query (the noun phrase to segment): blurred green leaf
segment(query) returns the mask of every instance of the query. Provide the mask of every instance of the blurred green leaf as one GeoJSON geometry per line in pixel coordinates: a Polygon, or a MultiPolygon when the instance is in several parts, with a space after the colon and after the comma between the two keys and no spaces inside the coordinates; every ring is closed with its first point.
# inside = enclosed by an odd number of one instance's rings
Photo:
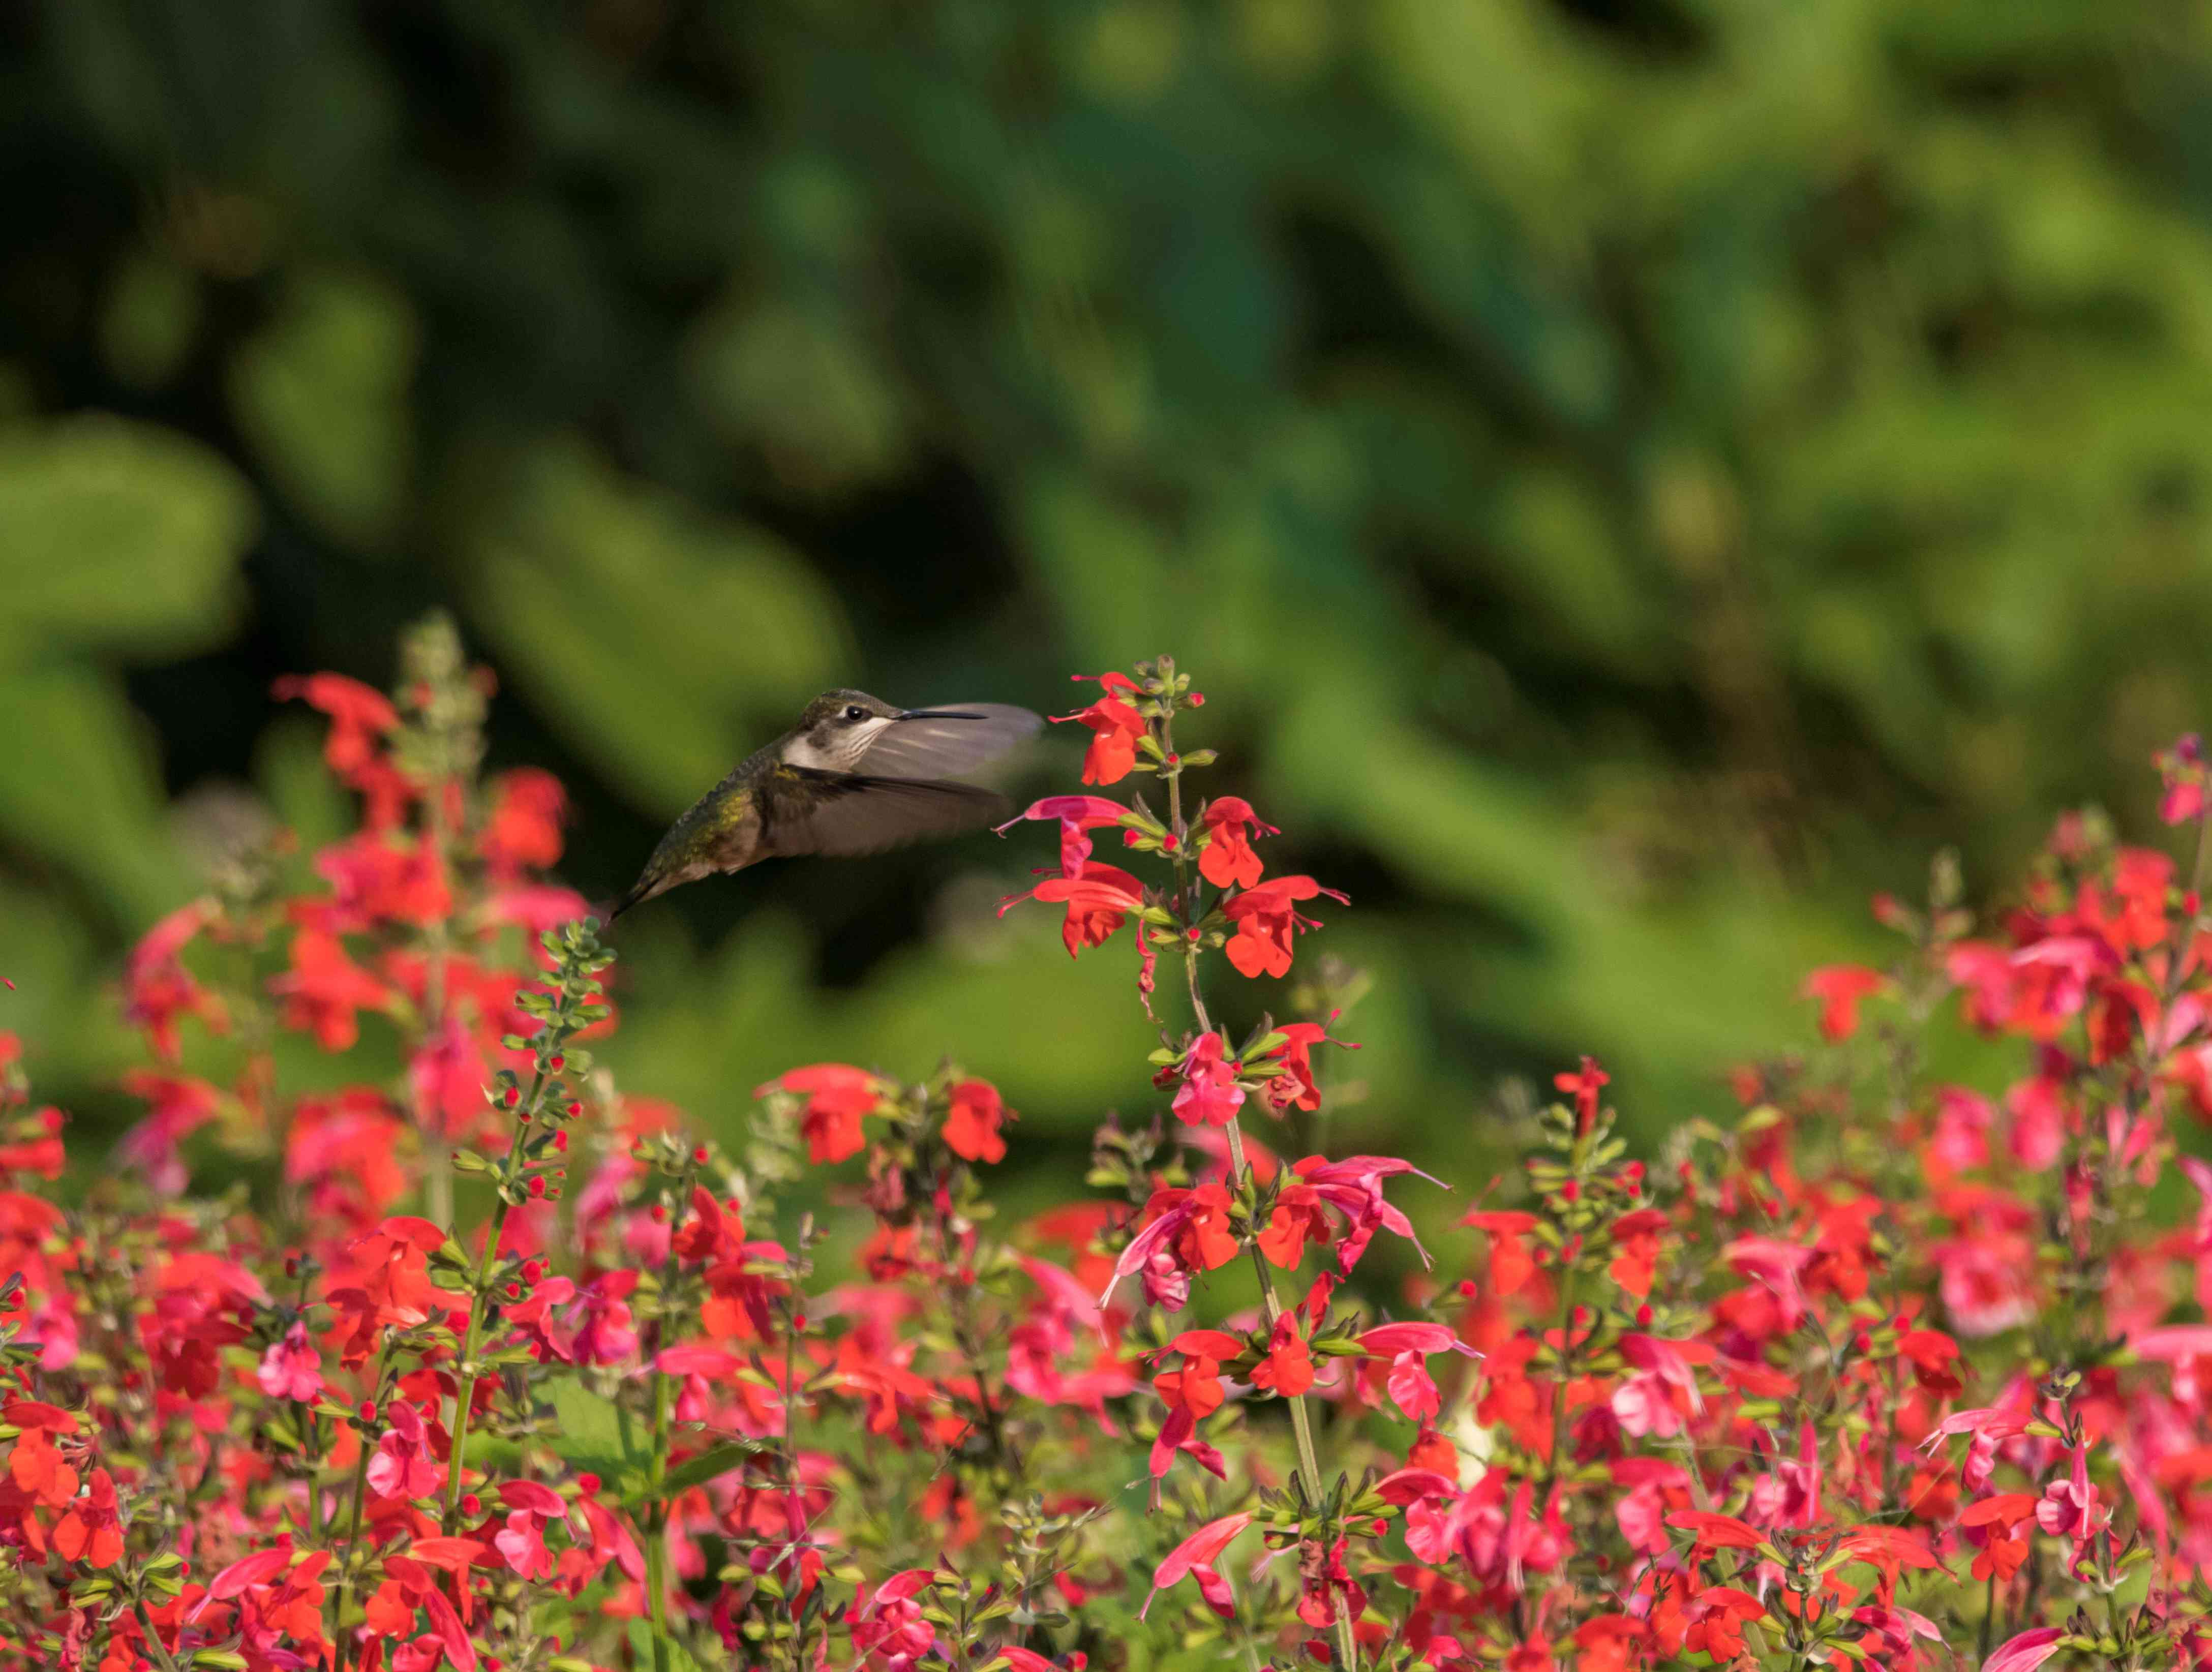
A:
{"type": "Polygon", "coordinates": [[[0,833],[94,888],[132,921],[149,920],[182,899],[188,883],[168,835],[149,729],[127,703],[115,681],[85,666],[0,669],[0,733],[11,740],[0,753],[0,833]]]}
{"type": "Polygon", "coordinates": [[[480,529],[471,581],[483,630],[503,648],[535,699],[562,718],[609,777],[665,814],[701,794],[818,691],[838,683],[848,651],[842,614],[835,599],[787,547],[756,530],[699,517],[667,494],[619,478],[580,445],[544,447],[520,471],[512,498],[480,529]]]}
{"type": "Polygon", "coordinates": [[[411,420],[407,398],[417,350],[418,328],[406,299],[387,284],[362,274],[313,272],[296,281],[281,311],[231,362],[230,392],[240,423],[267,468],[298,508],[339,540],[354,545],[375,546],[392,536],[405,508],[412,463],[411,420]]]}
{"type": "Polygon", "coordinates": [[[0,431],[0,660],[88,648],[172,656],[210,647],[234,623],[240,600],[234,571],[256,522],[250,494],[238,473],[210,449],[175,431],[98,414],[0,431]]]}

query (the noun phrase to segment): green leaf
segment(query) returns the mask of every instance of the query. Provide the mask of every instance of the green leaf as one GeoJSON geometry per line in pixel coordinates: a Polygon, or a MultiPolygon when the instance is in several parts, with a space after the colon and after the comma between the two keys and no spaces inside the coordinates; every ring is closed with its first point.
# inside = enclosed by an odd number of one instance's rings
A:
{"type": "Polygon", "coordinates": [[[578,1469],[596,1473],[620,1499],[631,1499],[649,1477],[649,1437],[634,1414],[591,1392],[574,1377],[556,1380],[550,1391],[556,1424],[547,1442],[556,1455],[578,1469]]]}
{"type": "Polygon", "coordinates": [[[238,615],[235,570],[257,521],[247,484],[214,452],[172,431],[95,414],[33,429],[0,432],[0,595],[9,605],[0,615],[0,660],[25,650],[45,657],[73,646],[172,657],[209,647],[238,615]]]}
{"type": "Polygon", "coordinates": [[[704,1484],[740,1466],[748,1456],[757,1455],[768,1449],[756,1442],[730,1441],[690,1459],[668,1473],[660,1483],[661,1495],[671,1496],[704,1484]]]}
{"type": "Polygon", "coordinates": [[[365,275],[312,274],[295,281],[271,321],[240,348],[229,368],[228,391],[240,428],[289,500],[331,535],[356,544],[374,547],[389,538],[404,507],[412,471],[413,442],[408,394],[419,343],[420,329],[408,299],[386,283],[365,275]]]}
{"type": "Polygon", "coordinates": [[[473,543],[470,583],[480,630],[507,652],[514,681],[613,783],[642,804],[675,813],[757,743],[759,736],[850,665],[847,625],[837,598],[793,552],[764,532],[744,524],[706,519],[673,496],[621,476],[581,445],[542,448],[518,474],[511,493],[490,499],[473,543]]]}
{"type": "Polygon", "coordinates": [[[0,837],[45,857],[92,885],[130,919],[149,921],[185,897],[185,878],[165,818],[158,764],[142,721],[127,701],[118,678],[72,661],[11,672],[5,666],[8,633],[25,624],[11,588],[4,483],[0,483],[0,598],[9,601],[0,611],[0,732],[9,742],[0,752],[0,837]]]}
{"type": "Polygon", "coordinates": [[[655,1633],[647,1621],[634,1619],[629,1626],[629,1638],[633,1665],[641,1672],[706,1672],[696,1659],[681,1642],[664,1633],[655,1633]]]}

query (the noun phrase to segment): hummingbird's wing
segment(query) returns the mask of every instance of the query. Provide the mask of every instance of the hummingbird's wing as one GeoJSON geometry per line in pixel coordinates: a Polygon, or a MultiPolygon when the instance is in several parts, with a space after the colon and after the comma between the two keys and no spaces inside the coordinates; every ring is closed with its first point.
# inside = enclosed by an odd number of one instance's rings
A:
{"type": "Polygon", "coordinates": [[[777,855],[859,856],[927,839],[953,836],[984,827],[1005,817],[1011,804],[995,793],[967,784],[783,767],[803,781],[799,793],[770,799],[766,842],[777,855]]]}
{"type": "Polygon", "coordinates": [[[962,776],[983,766],[1036,734],[1043,724],[1041,716],[1027,709],[1008,704],[944,704],[943,718],[927,710],[886,727],[855,764],[867,775],[888,779],[939,779],[962,776]]]}

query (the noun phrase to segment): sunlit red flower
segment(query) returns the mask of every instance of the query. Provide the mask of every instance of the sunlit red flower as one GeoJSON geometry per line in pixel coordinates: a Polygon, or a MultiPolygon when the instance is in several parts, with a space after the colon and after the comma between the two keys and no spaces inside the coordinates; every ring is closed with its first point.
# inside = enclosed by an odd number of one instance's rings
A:
{"type": "Polygon", "coordinates": [[[176,1195],[185,1189],[188,1176],[178,1147],[184,1138],[217,1116],[223,1095],[214,1086],[197,1078],[134,1069],[124,1075],[124,1089],[153,1105],[146,1117],[126,1131],[118,1147],[122,1158],[144,1171],[150,1187],[163,1195],[176,1195]]]}
{"type": "Polygon", "coordinates": [[[1766,1607],[1757,1596],[1733,1586],[1712,1586],[1698,1594],[1685,1647],[1694,1652],[1701,1650],[1711,1656],[1715,1665],[1729,1663],[1744,1652],[1743,1626],[1748,1622],[1765,1617],[1766,1607]]]}
{"type": "Polygon", "coordinates": [[[221,915],[216,901],[202,898],[174,909],[156,922],[137,942],[126,961],[123,982],[126,1019],[145,1031],[157,1056],[165,1063],[177,1061],[180,1048],[179,1018],[189,1015],[217,1030],[224,1026],[227,1016],[222,1003],[183,967],[181,950],[221,915]]]}
{"type": "Polygon", "coordinates": [[[320,1354],[309,1340],[304,1322],[295,1322],[283,1336],[266,1348],[257,1371],[258,1383],[269,1396],[308,1402],[320,1396],[323,1388],[320,1354]]]}
{"type": "Polygon", "coordinates": [[[1280,1024],[1276,1031],[1284,1036],[1284,1043],[1269,1054],[1269,1060],[1281,1064],[1281,1070],[1266,1083],[1265,1096],[1270,1112],[1279,1115],[1292,1108],[1312,1110],[1319,1109],[1322,1099],[1311,1059],[1311,1051],[1321,1044],[1332,1044],[1348,1049],[1359,1049],[1356,1043],[1331,1037],[1322,1023],[1296,1022],[1280,1024]]]}
{"type": "MultiPolygon", "coordinates": [[[[1299,1549],[1300,1598],[1296,1611],[1299,1620],[1317,1631],[1334,1624],[1341,1608],[1355,1617],[1364,1610],[1366,1603],[1364,1590],[1352,1577],[1346,1561],[1349,1540],[1340,1535],[1324,1548],[1318,1541],[1308,1541],[1299,1549]]],[[[1526,1665],[1513,1667],[1509,1660],[1508,1672],[1538,1672],[1538,1669],[1526,1665]]]]}
{"type": "Polygon", "coordinates": [[[1188,1124],[1221,1127],[1233,1118],[1247,1096],[1237,1082],[1238,1065],[1228,1054],[1226,1043],[1218,1032],[1210,1031],[1197,1035],[1175,1070],[1180,1080],[1172,1104],[1173,1114],[1188,1124]]]}
{"type": "Polygon", "coordinates": [[[1461,1218],[1460,1224],[1485,1231],[1491,1241],[1488,1274],[1491,1289],[1498,1297],[1509,1296],[1519,1291],[1537,1268],[1526,1240],[1540,1222],[1534,1214],[1515,1210],[1474,1210],[1461,1218]]]}
{"type": "Polygon", "coordinates": [[[1426,1365],[1427,1356],[1450,1350],[1471,1357],[1479,1356],[1445,1326],[1431,1322],[1408,1322],[1374,1326],[1354,1338],[1364,1353],[1388,1361],[1390,1366],[1385,1384],[1393,1401],[1409,1419],[1425,1424],[1437,1418],[1442,1407],[1439,1391],[1426,1365]]]}
{"type": "Polygon", "coordinates": [[[1204,841],[1199,854],[1201,876],[1219,888],[1237,885],[1249,889],[1261,882],[1263,866],[1249,840],[1254,829],[1265,835],[1280,834],[1276,829],[1259,819],[1249,803],[1239,797],[1216,798],[1207,803],[1200,822],[1204,841]]]}
{"type": "Polygon", "coordinates": [[[1653,1207],[1631,1210],[1613,1223],[1609,1235],[1617,1254],[1607,1270],[1625,1292],[1641,1300],[1650,1295],[1661,1253],[1660,1237],[1669,1224],[1665,1213],[1653,1207]]]}
{"type": "Polygon", "coordinates": [[[539,1517],[527,1511],[519,1509],[507,1517],[503,1529],[495,1535],[493,1542],[511,1570],[526,1581],[550,1578],[554,1565],[545,1546],[539,1517]]]}
{"type": "Polygon", "coordinates": [[[1993,1217],[1977,1226],[1978,1234],[1942,1240],[1935,1249],[1942,1298],[1953,1328],[1961,1335],[1978,1338],[2000,1334],[2029,1321],[2037,1310],[2033,1239],[2023,1231],[1995,1221],[1993,1217]]]}
{"type": "Polygon", "coordinates": [[[1999,1645],[1983,1664],[1982,1672],[2031,1672],[2057,1654],[2066,1634],[2063,1627],[2038,1627],[2017,1634],[1999,1645]]]}
{"type": "Polygon", "coordinates": [[[1588,1131],[1595,1117],[1601,1089],[1610,1082],[1610,1075],[1602,1069],[1594,1056],[1583,1055],[1577,1071],[1560,1073],[1554,1076],[1554,1088],[1574,1096],[1578,1131],[1588,1131]]]}
{"type": "Polygon", "coordinates": [[[1081,781],[1104,786],[1118,781],[1133,769],[1139,739],[1146,734],[1146,722],[1121,694],[1138,695],[1136,682],[1116,671],[1095,677],[1103,686],[1103,696],[1087,708],[1072,714],[1054,716],[1054,721],[1076,721],[1089,728],[1093,734],[1083,763],[1081,781]]]}
{"type": "Polygon", "coordinates": [[[1814,970],[1806,978],[1800,996],[1820,1000],[1820,1028],[1824,1037],[1832,1041],[1843,1041],[1856,1032],[1858,1024],[1858,1008],[1862,1000],[1883,988],[1887,979],[1875,970],[1859,965],[1835,965],[1814,970]]]}
{"type": "Polygon", "coordinates": [[[1164,1304],[1153,1287],[1166,1278],[1153,1267],[1155,1259],[1164,1263],[1166,1274],[1188,1274],[1217,1268],[1235,1256],[1238,1244],[1229,1224],[1230,1197],[1226,1189],[1216,1183],[1189,1189],[1170,1189],[1155,1192],[1146,1207],[1146,1224],[1122,1249],[1100,1303],[1103,1307],[1111,1298],[1112,1291],[1125,1277],[1142,1272],[1150,1299],[1164,1304]]]}
{"type": "Polygon", "coordinates": [[[2035,1509],[2035,1522],[2045,1533],[2079,1542],[2091,1537],[2109,1520],[2109,1512],[2101,1508],[2098,1491],[2087,1479],[2086,1447],[2079,1445],[2072,1449],[2069,1474],[2049,1483],[2035,1509]]]}
{"type": "Polygon", "coordinates": [[[404,1399],[391,1401],[385,1414],[391,1426],[380,1438],[367,1468],[367,1482],[379,1495],[414,1499],[428,1499],[444,1485],[447,1471],[432,1455],[428,1428],[421,1413],[404,1399]]]}
{"type": "Polygon", "coordinates": [[[1714,1353],[1708,1343],[1666,1341],[1636,1332],[1621,1336],[1620,1353],[1632,1371],[1613,1392],[1610,1407],[1625,1432],[1639,1438],[1650,1434],[1663,1438],[1680,1434],[1703,1408],[1692,1363],[1710,1362],[1714,1353]]]}
{"type": "Polygon", "coordinates": [[[2025,1560],[2030,1546],[2026,1526],[2037,1519],[2039,1505],[2036,1494],[2021,1493],[2000,1494],[1971,1505],[1959,1515],[1960,1525],[1984,1541],[1972,1560],[1971,1575],[1977,1579],[1995,1578],[1999,1584],[2008,1583],[2025,1560]]]}
{"type": "Polygon", "coordinates": [[[1238,1512],[1206,1523],[1180,1543],[1156,1569],[1152,1586],[1138,1616],[1142,1619],[1159,1591],[1175,1585],[1186,1577],[1194,1578],[1208,1606],[1223,1619],[1234,1619],[1233,1593],[1215,1566],[1228,1545],[1250,1525],[1254,1517],[1249,1512],[1238,1512]]]}
{"type": "Polygon", "coordinates": [[[343,778],[354,775],[380,751],[381,737],[397,728],[399,715],[390,700],[380,691],[346,677],[327,672],[308,675],[280,677],[273,684],[273,695],[279,700],[301,699],[329,716],[332,722],[325,744],[324,758],[333,772],[343,778]]]}
{"type": "Polygon", "coordinates": [[[1295,1314],[1286,1312],[1279,1317],[1271,1333],[1267,1351],[1251,1375],[1254,1384],[1289,1398],[1298,1395],[1312,1386],[1316,1375],[1308,1344],[1298,1331],[1295,1314]]]}
{"type": "Polygon", "coordinates": [[[2193,733],[2181,736],[2169,750],[2160,751],[2154,759],[2162,780],[2162,793],[2159,806],[2159,818],[2168,825],[2186,823],[2202,817],[2205,810],[2208,773],[2200,737],[2193,733]]]}
{"type": "Polygon", "coordinates": [[[1007,1148],[1000,1129],[1012,1112],[1006,1107],[996,1087],[985,1081],[969,1079],[951,1087],[950,1105],[943,1129],[945,1143],[953,1152],[972,1162],[995,1163],[1004,1158],[1007,1148]]]}
{"type": "Polygon", "coordinates": [[[424,927],[449,918],[453,909],[453,890],[437,848],[427,839],[371,829],[323,850],[315,861],[317,872],[333,885],[331,902],[317,910],[317,927],[336,933],[358,932],[386,923],[424,927]]]}
{"type": "Polygon", "coordinates": [[[1225,948],[1231,964],[1249,977],[1286,975],[1291,964],[1293,936],[1298,932],[1319,926],[1295,910],[1292,903],[1326,895],[1341,903],[1348,903],[1347,896],[1324,887],[1306,875],[1273,879],[1231,896],[1222,910],[1237,929],[1225,948]]]}
{"type": "Polygon", "coordinates": [[[495,880],[512,881],[531,872],[551,868],[562,853],[562,825],[567,809],[567,795],[557,778],[537,768],[521,768],[501,774],[491,786],[491,806],[477,842],[477,852],[495,880]]]}
{"type": "Polygon", "coordinates": [[[84,1495],[72,1500],[52,1531],[54,1549],[67,1560],[82,1561],[94,1569],[111,1566],[123,1557],[125,1544],[114,1481],[106,1468],[94,1468],[90,1474],[84,1495]]]}
{"type": "Polygon", "coordinates": [[[428,1256],[443,1245],[446,1233],[433,1222],[410,1216],[394,1216],[353,1244],[350,1253],[362,1277],[362,1289],[380,1322],[405,1326],[424,1321],[439,1303],[441,1292],[428,1276],[428,1256]]]}
{"type": "Polygon", "coordinates": [[[391,993],[385,984],[352,962],[337,936],[321,929],[302,926],[293,937],[290,970],[270,979],[270,989],[283,999],[285,1026],[312,1033],[325,1051],[341,1052],[350,1049],[358,1037],[357,1011],[380,1008],[390,1003],[391,993]]]}
{"type": "Polygon", "coordinates": [[[804,1096],[806,1100],[800,1116],[800,1128],[808,1146],[810,1158],[817,1164],[835,1164],[859,1152],[865,1144],[862,1120],[882,1106],[884,1083],[864,1070],[843,1064],[819,1064],[792,1070],[756,1089],[755,1096],[763,1097],[779,1091],[804,1096]]]}
{"type": "Polygon", "coordinates": [[[1135,878],[1115,866],[1086,861],[1075,876],[1049,877],[1029,891],[1001,900],[998,910],[1000,915],[1021,901],[1032,899],[1048,903],[1064,903],[1066,909],[1062,932],[1064,942],[1072,958],[1085,948],[1101,945],[1118,930],[1129,915],[1143,910],[1142,888],[1135,878]]]}

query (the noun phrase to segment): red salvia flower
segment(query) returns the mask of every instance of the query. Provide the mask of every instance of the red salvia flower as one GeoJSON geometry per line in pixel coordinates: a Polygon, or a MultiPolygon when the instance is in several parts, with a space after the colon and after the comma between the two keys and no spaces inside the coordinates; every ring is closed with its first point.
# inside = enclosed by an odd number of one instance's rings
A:
{"type": "Polygon", "coordinates": [[[72,1500],[53,1530],[53,1547],[65,1560],[81,1561],[95,1569],[111,1566],[121,1559],[125,1547],[117,1493],[112,1476],[106,1468],[93,1469],[84,1495],[72,1500]]]}
{"type": "Polygon", "coordinates": [[[1825,1038],[1839,1042],[1854,1035],[1858,1024],[1858,1006],[1863,999],[1882,989],[1887,981],[1878,971],[1858,965],[1836,965],[1815,970],[1806,977],[1801,996],[1821,1001],[1820,1028],[1825,1038]]]}
{"type": "Polygon", "coordinates": [[[954,1085],[950,1094],[951,1103],[943,1129],[945,1143],[953,1152],[972,1162],[996,1163],[1005,1158],[1007,1148],[1000,1129],[1012,1115],[994,1086],[982,1080],[970,1079],[954,1085]]]}
{"type": "Polygon", "coordinates": [[[1270,1335],[1266,1353],[1251,1375],[1254,1385],[1272,1389],[1283,1397],[1294,1397],[1304,1393],[1314,1384],[1315,1374],[1310,1347],[1298,1331],[1295,1313],[1285,1312],[1277,1319],[1270,1335]]]}
{"type": "Polygon", "coordinates": [[[1186,1577],[1196,1578],[1207,1605],[1224,1619],[1234,1619],[1233,1595],[1215,1566],[1225,1547],[1250,1525],[1254,1518],[1249,1512],[1239,1512],[1208,1522],[1180,1543],[1156,1569],[1152,1590],[1139,1614],[1143,1618],[1159,1592],[1177,1584],[1186,1577]]]}
{"type": "Polygon", "coordinates": [[[1245,1102],[1246,1093],[1237,1083],[1238,1067],[1220,1033],[1210,1031],[1198,1035],[1174,1071],[1180,1082],[1171,1106],[1177,1118],[1189,1124],[1217,1127],[1225,1125],[1245,1102]]]}
{"type": "Polygon", "coordinates": [[[1127,676],[1116,672],[1093,677],[1102,684],[1103,693],[1097,701],[1075,714],[1054,717],[1056,721],[1076,721],[1089,728],[1093,735],[1085,758],[1081,776],[1084,783],[1104,785],[1118,781],[1133,769],[1138,740],[1145,735],[1147,725],[1136,709],[1122,699],[1121,693],[1136,694],[1139,688],[1127,676]]]}
{"type": "Polygon", "coordinates": [[[883,1101],[883,1082],[863,1070],[843,1064],[819,1064],[791,1071],[755,1090],[757,1097],[779,1091],[803,1095],[806,1100],[800,1116],[801,1131],[808,1145],[810,1158],[817,1164],[835,1164],[859,1152],[865,1144],[862,1119],[879,1109],[883,1101]]]}
{"type": "Polygon", "coordinates": [[[1277,878],[1237,892],[1222,909],[1237,930],[1225,949],[1231,964],[1249,977],[1285,975],[1291,968],[1294,933],[1319,925],[1294,910],[1292,903],[1325,895],[1342,903],[1349,903],[1346,896],[1320,885],[1309,876],[1277,878]]]}
{"type": "Polygon", "coordinates": [[[1260,883],[1264,869],[1250,842],[1250,832],[1255,830],[1267,836],[1280,832],[1258,818],[1248,802],[1238,797],[1218,797],[1208,802],[1201,816],[1202,844],[1200,853],[1200,875],[1218,887],[1240,886],[1249,889],[1260,883]]]}
{"type": "Polygon", "coordinates": [[[213,900],[202,899],[177,909],[162,918],[140,939],[126,962],[123,984],[126,1020],[145,1031],[157,1056],[164,1062],[175,1063],[180,1053],[179,1018],[191,1015],[216,1030],[225,1025],[227,1014],[223,1004],[185,969],[180,958],[183,949],[219,917],[220,909],[213,900]]]}
{"type": "Polygon", "coordinates": [[[312,1033],[324,1050],[335,1053],[350,1049],[358,1037],[357,1012],[363,1008],[380,1009],[391,1001],[390,988],[353,962],[336,935],[319,927],[301,927],[292,941],[290,971],[270,979],[270,989],[283,999],[285,1026],[312,1033]]]}

